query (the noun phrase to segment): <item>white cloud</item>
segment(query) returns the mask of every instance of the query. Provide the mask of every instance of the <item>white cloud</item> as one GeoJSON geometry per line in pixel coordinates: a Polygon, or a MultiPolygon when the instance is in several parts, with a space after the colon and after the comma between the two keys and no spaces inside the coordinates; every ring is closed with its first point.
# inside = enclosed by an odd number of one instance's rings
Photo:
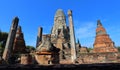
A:
{"type": "Polygon", "coordinates": [[[75,21],[75,22],[74,26],[75,24],[74,29],[75,27],[75,32],[76,40],[79,39],[82,46],[93,47],[93,45],[95,37],[96,23],[97,22],[83,22],[75,21]]]}
{"type": "Polygon", "coordinates": [[[79,38],[85,38],[94,37],[95,35],[96,24],[93,22],[84,22],[79,24],[83,24],[82,25],[76,28],[75,29],[76,36],[79,38]]]}

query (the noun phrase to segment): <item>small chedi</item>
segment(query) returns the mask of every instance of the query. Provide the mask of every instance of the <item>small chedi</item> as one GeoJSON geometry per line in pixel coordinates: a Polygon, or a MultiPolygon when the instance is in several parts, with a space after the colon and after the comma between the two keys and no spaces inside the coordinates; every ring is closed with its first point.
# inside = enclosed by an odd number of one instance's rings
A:
{"type": "Polygon", "coordinates": [[[13,53],[25,53],[26,51],[26,47],[24,39],[24,36],[22,32],[21,26],[18,26],[15,38],[13,46],[13,53]]]}
{"type": "Polygon", "coordinates": [[[54,47],[50,41],[50,39],[49,35],[42,35],[42,39],[41,43],[36,49],[36,51],[35,58],[38,63],[41,64],[45,65],[46,64],[59,64],[59,52],[60,50],[58,48],[54,47]]]}
{"type": "Polygon", "coordinates": [[[110,38],[106,31],[102,25],[103,24],[99,21],[101,20],[98,20],[97,23],[96,36],[94,44],[93,52],[95,53],[100,52],[98,53],[105,52],[117,52],[119,51],[115,48],[115,44],[114,43],[110,38]]]}

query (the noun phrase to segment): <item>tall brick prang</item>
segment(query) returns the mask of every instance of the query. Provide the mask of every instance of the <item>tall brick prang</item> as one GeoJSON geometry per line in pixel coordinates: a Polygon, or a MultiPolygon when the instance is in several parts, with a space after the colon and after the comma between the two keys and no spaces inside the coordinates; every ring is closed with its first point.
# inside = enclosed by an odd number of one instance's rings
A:
{"type": "Polygon", "coordinates": [[[64,13],[62,9],[58,9],[55,14],[54,19],[54,23],[53,27],[51,31],[51,43],[56,47],[60,49],[60,60],[66,59],[68,58],[64,56],[67,54],[69,54],[69,51],[67,51],[69,47],[69,29],[67,25],[66,24],[66,18],[64,13]]]}

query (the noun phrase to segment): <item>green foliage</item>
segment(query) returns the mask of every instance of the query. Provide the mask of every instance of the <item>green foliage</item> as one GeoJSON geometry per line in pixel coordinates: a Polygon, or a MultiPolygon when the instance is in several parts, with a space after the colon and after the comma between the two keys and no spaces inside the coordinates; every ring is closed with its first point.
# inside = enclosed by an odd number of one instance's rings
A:
{"type": "Polygon", "coordinates": [[[0,29],[0,40],[1,38],[2,33],[0,29]]]}
{"type": "Polygon", "coordinates": [[[2,54],[4,50],[6,42],[8,35],[9,34],[5,32],[1,32],[1,29],[0,31],[0,54],[2,54]]]}
{"type": "Polygon", "coordinates": [[[117,48],[120,53],[120,46],[115,47],[117,48]]]}
{"type": "Polygon", "coordinates": [[[6,42],[8,35],[8,33],[4,32],[0,32],[0,41],[4,41],[5,40],[6,42]]]}
{"type": "Polygon", "coordinates": [[[2,31],[0,29],[0,36],[1,38],[2,31]]]}
{"type": "Polygon", "coordinates": [[[7,41],[8,33],[4,32],[0,32],[0,42],[2,47],[5,47],[6,41],[7,41]]]}
{"type": "Polygon", "coordinates": [[[93,48],[88,48],[89,53],[92,49],[93,51],[93,48]]]}
{"type": "Polygon", "coordinates": [[[0,54],[1,56],[4,50],[3,43],[0,43],[0,54]]]}
{"type": "Polygon", "coordinates": [[[26,48],[31,51],[36,49],[32,46],[27,45],[26,48]]]}

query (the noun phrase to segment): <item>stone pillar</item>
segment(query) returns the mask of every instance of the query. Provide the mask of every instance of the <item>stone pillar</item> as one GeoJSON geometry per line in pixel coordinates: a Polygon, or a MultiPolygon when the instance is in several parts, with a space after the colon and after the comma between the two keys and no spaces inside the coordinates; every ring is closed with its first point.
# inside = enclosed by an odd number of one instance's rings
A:
{"type": "Polygon", "coordinates": [[[71,51],[71,59],[74,64],[76,57],[76,51],[75,40],[74,29],[72,17],[72,11],[70,10],[68,10],[68,16],[69,22],[70,34],[70,39],[71,51]]]}
{"type": "Polygon", "coordinates": [[[43,28],[41,27],[38,28],[38,32],[37,39],[36,48],[39,46],[39,42],[43,41],[42,40],[42,34],[43,28]]]}
{"type": "Polygon", "coordinates": [[[4,50],[2,58],[6,61],[8,61],[12,53],[11,54],[13,47],[13,45],[16,33],[19,20],[19,18],[17,17],[15,17],[12,22],[12,26],[11,26],[9,34],[7,40],[5,47],[5,50],[4,50]]]}

